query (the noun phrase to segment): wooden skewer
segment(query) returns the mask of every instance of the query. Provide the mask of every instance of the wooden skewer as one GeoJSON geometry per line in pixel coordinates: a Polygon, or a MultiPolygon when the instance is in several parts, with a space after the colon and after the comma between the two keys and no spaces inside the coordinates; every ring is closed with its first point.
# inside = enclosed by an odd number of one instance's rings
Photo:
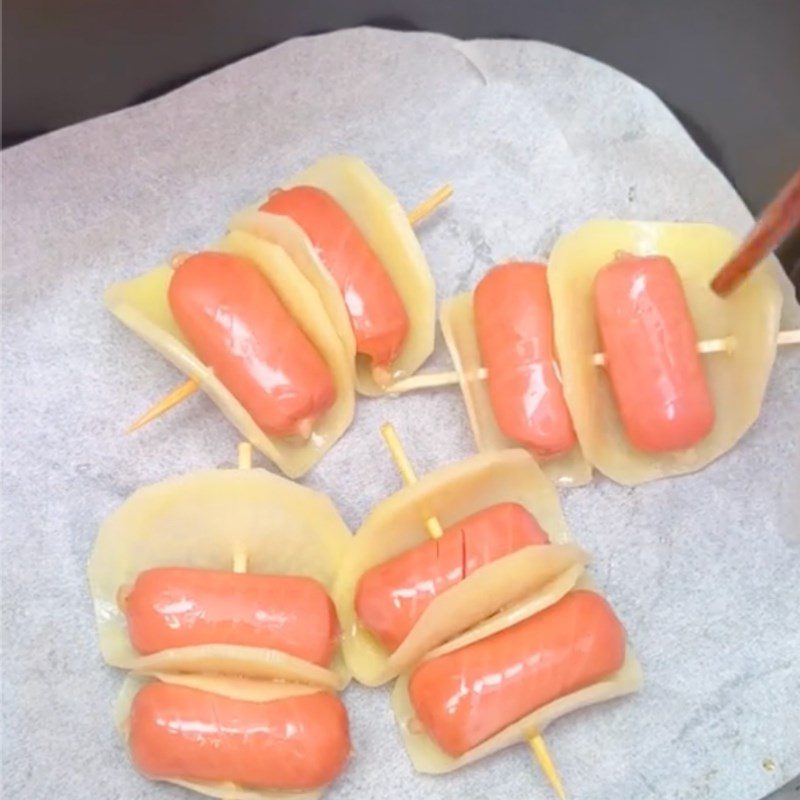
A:
{"type": "Polygon", "coordinates": [[[734,254],[716,274],[711,283],[712,290],[721,296],[725,296],[735,289],[769,253],[779,245],[800,222],[800,170],[798,170],[774,200],[768,204],[751,231],[734,254]]]}
{"type": "MultiPolygon", "coordinates": [[[[417,477],[410,462],[407,457],[398,436],[391,423],[384,423],[379,430],[392,456],[396,466],[405,484],[410,485],[416,483],[417,477]]],[[[434,515],[425,517],[426,528],[432,539],[440,539],[443,534],[443,527],[434,515]]]]}
{"type": "MultiPolygon", "coordinates": [[[[194,378],[190,378],[151,407],[128,427],[125,433],[131,433],[153,421],[190,396],[200,388],[199,382],[194,378]]],[[[452,184],[446,184],[439,189],[412,209],[408,214],[409,222],[413,225],[417,225],[431,214],[442,204],[452,196],[454,190],[452,184]]]]}
{"type": "MultiPolygon", "coordinates": [[[[455,371],[445,371],[434,373],[421,373],[399,381],[388,387],[387,392],[392,393],[402,393],[445,386],[455,385],[459,384],[459,373],[455,371]]],[[[699,341],[697,347],[698,352],[703,354],[724,353],[731,354],[735,348],[735,338],[731,336],[722,338],[699,341]]],[[[800,344],[800,329],[779,332],[777,338],[777,345],[781,346],[793,344],[800,344]]],[[[485,380],[488,376],[488,370],[483,366],[467,374],[471,380],[485,380]]],[[[597,353],[592,356],[592,364],[596,366],[606,366],[605,353],[597,353]]]]}
{"type": "MultiPolygon", "coordinates": [[[[238,469],[245,470],[252,468],[252,458],[253,450],[251,442],[240,442],[238,446],[238,469]]],[[[245,550],[239,542],[234,545],[233,562],[233,572],[238,573],[245,573],[247,570],[247,564],[248,558],[245,550]]]]}
{"type": "Polygon", "coordinates": [[[129,426],[125,433],[132,433],[160,416],[168,410],[193,394],[200,387],[198,382],[195,378],[190,378],[163,398],[129,426]]]}
{"type": "MultiPolygon", "coordinates": [[[[559,800],[566,800],[566,795],[561,780],[541,733],[535,732],[528,737],[529,745],[543,772],[549,781],[559,800]]],[[[412,466],[393,427],[390,423],[384,423],[380,429],[381,434],[406,485],[410,485],[416,482],[417,478],[412,466]]],[[[444,534],[440,521],[434,516],[425,516],[425,526],[431,538],[438,539],[444,534]]]]}

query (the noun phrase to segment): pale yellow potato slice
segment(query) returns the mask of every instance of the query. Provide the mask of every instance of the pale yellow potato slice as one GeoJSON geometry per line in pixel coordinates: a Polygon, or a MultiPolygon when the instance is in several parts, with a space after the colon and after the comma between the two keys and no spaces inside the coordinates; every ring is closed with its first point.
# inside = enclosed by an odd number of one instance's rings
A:
{"type": "MultiPolygon", "coordinates": [[[[320,689],[299,684],[255,681],[215,676],[173,675],[160,673],[153,673],[146,675],[140,674],[127,676],[114,707],[114,722],[120,736],[126,745],[129,737],[129,718],[131,705],[138,691],[153,680],[196,688],[231,698],[255,702],[266,702],[286,697],[317,693],[320,689]]],[[[315,800],[323,795],[326,786],[312,791],[267,790],[249,789],[230,783],[216,783],[197,781],[169,780],[163,782],[181,786],[203,795],[228,800],[315,800]]]]}
{"type": "MultiPolygon", "coordinates": [[[[362,160],[349,155],[335,155],[322,158],[284,185],[283,189],[301,185],[315,187],[329,193],[351,218],[379,258],[390,277],[403,303],[409,318],[409,332],[401,352],[388,369],[389,382],[411,376],[433,352],[435,332],[435,285],[424,254],[405,211],[392,193],[362,160]]],[[[386,386],[375,381],[369,359],[359,356],[356,365],[356,387],[360,393],[373,396],[384,393],[386,386]]],[[[340,293],[337,299],[327,288],[326,282],[321,278],[314,283],[325,288],[320,294],[332,320],[340,318],[344,304],[340,293]]]]}
{"type": "Polygon", "coordinates": [[[316,290],[336,332],[340,339],[355,373],[356,361],[356,348],[355,337],[341,292],[330,273],[323,265],[317,252],[301,227],[288,217],[258,211],[257,206],[237,213],[233,216],[230,223],[231,230],[239,230],[267,241],[284,249],[296,266],[316,290]]]}
{"type": "Polygon", "coordinates": [[[245,557],[248,573],[300,575],[315,578],[332,594],[336,576],[352,538],[329,498],[262,469],[204,471],[173,478],[138,490],[103,522],[89,560],[88,571],[102,655],[111,666],[151,672],[211,673],[303,682],[338,689],[347,684],[348,674],[340,652],[329,670],[275,650],[241,646],[211,645],[176,648],[145,656],[138,654],[130,643],[125,616],[118,604],[120,590],[133,584],[140,573],[153,567],[178,566],[231,571],[235,557],[245,557]]]}
{"type": "Polygon", "coordinates": [[[478,639],[556,601],[574,585],[589,557],[571,542],[555,489],[525,451],[513,450],[481,454],[425,475],[419,481],[395,493],[374,508],[353,539],[341,569],[335,591],[343,633],[343,651],[350,671],[358,681],[371,686],[384,684],[431,651],[478,625],[464,636],[478,639]],[[518,502],[530,511],[550,537],[551,545],[530,546],[486,565],[433,600],[401,645],[391,655],[360,623],[353,608],[359,578],[369,569],[428,540],[424,520],[433,514],[445,528],[475,512],[500,502],[518,502]]]}
{"type": "Polygon", "coordinates": [[[609,221],[592,221],[559,239],[551,254],[547,273],[554,311],[555,331],[566,397],[585,457],[605,475],[625,486],[699,470],[734,446],[758,416],[775,355],[783,294],[770,271],[777,266],[772,256],[738,289],[724,300],[713,293],[709,285],[714,274],[738,246],[739,240],[725,229],[710,224],[609,221]],[[605,369],[592,364],[592,355],[602,350],[593,309],[593,284],[596,274],[621,251],[642,255],[660,254],[672,260],[681,278],[699,340],[734,337],[733,352],[708,354],[701,357],[716,411],[715,425],[708,436],[692,448],[668,453],[647,453],[633,448],[624,432],[605,369]]]}
{"type": "MultiPolygon", "coordinates": [[[[540,733],[554,720],[580,708],[638,691],[642,683],[641,667],[632,651],[628,646],[623,665],[619,670],[596,683],[560,698],[532,712],[457,758],[445,753],[431,737],[422,729],[416,717],[408,692],[409,673],[405,673],[396,682],[392,692],[391,703],[403,738],[404,744],[414,766],[419,772],[433,774],[449,772],[476,761],[514,744],[525,742],[536,733],[540,733]]],[[[589,588],[592,583],[584,578],[576,588],[589,588]]],[[[431,658],[442,653],[430,653],[431,658]]]]}
{"type": "Polygon", "coordinates": [[[167,296],[172,270],[165,264],[133,280],[112,285],[105,293],[105,304],[117,317],[187,375],[195,378],[239,432],[289,477],[300,477],[313,467],[342,435],[353,420],[354,394],[352,364],[317,292],[283,249],[240,231],[234,231],[209,249],[243,256],[255,262],[288,310],[321,354],[331,370],[336,390],[336,402],[315,423],[313,432],[307,441],[294,437],[274,437],[263,432],[239,402],[205,364],[195,355],[172,316],[167,296]]]}
{"type": "MultiPolygon", "coordinates": [[[[491,404],[487,380],[477,377],[482,361],[475,330],[473,292],[465,292],[445,301],[440,311],[440,321],[442,332],[458,376],[469,420],[478,449],[483,453],[523,446],[519,443],[506,437],[498,426],[491,404]]],[[[591,480],[592,469],[583,456],[580,446],[576,445],[570,452],[554,458],[541,459],[532,454],[546,475],[559,486],[583,486],[591,480]]]]}

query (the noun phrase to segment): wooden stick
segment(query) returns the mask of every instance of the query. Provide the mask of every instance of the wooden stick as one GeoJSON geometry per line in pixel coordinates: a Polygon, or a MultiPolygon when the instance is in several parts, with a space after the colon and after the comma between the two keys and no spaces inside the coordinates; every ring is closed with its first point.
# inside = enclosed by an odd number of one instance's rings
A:
{"type": "MultiPolygon", "coordinates": [[[[385,423],[381,426],[380,431],[393,458],[396,466],[405,484],[410,485],[416,483],[417,478],[412,466],[403,449],[400,441],[391,423],[385,423]]],[[[443,530],[440,523],[436,517],[432,515],[425,518],[425,525],[432,539],[442,538],[443,530]]]]}
{"type": "Polygon", "coordinates": [[[409,221],[412,226],[417,225],[433,213],[437,208],[451,197],[454,191],[452,184],[446,184],[407,213],[409,221]]]}
{"type": "Polygon", "coordinates": [[[800,225],[800,170],[798,170],[773,201],[768,204],[751,231],[734,254],[715,275],[711,283],[712,290],[720,296],[726,296],[745,280],[755,267],[787,237],[794,227],[800,225]]]}
{"type": "MultiPolygon", "coordinates": [[[[126,433],[131,433],[135,431],[161,416],[190,396],[200,388],[199,382],[195,378],[190,378],[152,406],[127,429],[126,433]]],[[[451,184],[446,184],[407,213],[411,225],[416,225],[432,214],[443,203],[452,196],[454,190],[451,184]]],[[[184,253],[180,253],[172,259],[171,264],[177,267],[188,255],[184,253]]]]}
{"type": "Polygon", "coordinates": [[[173,407],[192,395],[199,387],[199,383],[195,378],[190,378],[171,392],[148,410],[144,414],[131,424],[125,433],[132,433],[160,416],[173,407]]]}
{"type": "MultiPolygon", "coordinates": [[[[397,394],[445,386],[455,385],[459,384],[459,373],[454,370],[434,373],[421,373],[396,382],[387,388],[387,392],[397,394]]],[[[701,340],[697,346],[698,352],[702,354],[724,353],[731,354],[735,348],[735,337],[730,336],[717,339],[701,340]]],[[[778,346],[800,344],[800,329],[782,331],[778,333],[776,342],[778,346]]],[[[468,380],[485,380],[488,376],[488,370],[484,367],[480,367],[468,374],[468,380]]],[[[592,363],[596,366],[605,366],[606,360],[604,353],[597,353],[592,356],[592,363]]]]}
{"type": "MultiPolygon", "coordinates": [[[[543,772],[551,784],[559,800],[567,800],[560,777],[541,734],[537,732],[530,735],[528,739],[529,745],[543,772]]],[[[384,423],[380,429],[382,435],[405,484],[412,485],[418,480],[411,464],[393,427],[390,423],[384,423]]],[[[444,534],[441,524],[437,518],[431,515],[425,518],[425,525],[431,538],[438,539],[444,534]]]]}
{"type": "MultiPolygon", "coordinates": [[[[238,469],[245,470],[252,468],[252,456],[253,450],[251,442],[240,442],[238,446],[238,469]]],[[[233,572],[238,573],[246,573],[248,557],[245,550],[240,543],[234,544],[233,563],[233,572]]]]}

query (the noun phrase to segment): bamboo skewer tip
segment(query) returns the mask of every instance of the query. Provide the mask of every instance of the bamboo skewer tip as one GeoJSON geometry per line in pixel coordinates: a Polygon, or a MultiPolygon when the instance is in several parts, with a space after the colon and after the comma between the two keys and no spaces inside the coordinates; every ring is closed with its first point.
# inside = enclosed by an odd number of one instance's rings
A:
{"type": "MultiPolygon", "coordinates": [[[[247,470],[252,468],[252,460],[253,450],[252,445],[249,441],[239,442],[237,449],[237,466],[239,470],[247,470]]],[[[241,574],[247,572],[248,556],[246,550],[239,542],[234,543],[233,560],[233,572],[241,574]]]]}
{"type": "Polygon", "coordinates": [[[550,783],[557,797],[561,800],[568,800],[559,774],[541,734],[537,733],[528,738],[528,742],[535,757],[542,771],[550,783]]]}
{"type": "Polygon", "coordinates": [[[195,378],[190,378],[159,401],[136,420],[127,428],[126,433],[131,433],[135,431],[161,416],[173,407],[187,398],[199,389],[199,383],[195,378]]]}

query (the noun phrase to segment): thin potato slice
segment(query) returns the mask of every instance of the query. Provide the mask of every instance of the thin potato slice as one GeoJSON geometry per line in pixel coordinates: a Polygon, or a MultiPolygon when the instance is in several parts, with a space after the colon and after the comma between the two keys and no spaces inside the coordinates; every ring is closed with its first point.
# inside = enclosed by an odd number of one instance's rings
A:
{"type": "MultiPolygon", "coordinates": [[[[122,740],[127,744],[129,733],[129,718],[131,705],[137,693],[148,683],[154,680],[186,686],[233,698],[255,702],[265,702],[286,697],[315,693],[320,689],[297,684],[249,681],[245,679],[234,679],[211,676],[174,675],[159,673],[151,673],[147,675],[133,675],[126,678],[114,707],[115,726],[122,740]]],[[[232,783],[216,783],[174,780],[169,780],[165,782],[181,786],[203,795],[228,800],[315,800],[324,794],[325,787],[306,792],[282,790],[261,790],[244,788],[232,783]]]]}
{"type": "Polygon", "coordinates": [[[308,281],[315,288],[336,332],[355,371],[356,353],[355,337],[348,313],[341,292],[330,273],[321,262],[319,256],[303,230],[291,218],[250,209],[238,213],[231,219],[230,226],[231,230],[239,230],[269,242],[283,249],[308,281]]]}
{"type": "MultiPolygon", "coordinates": [[[[497,424],[490,400],[487,381],[477,377],[482,361],[476,335],[472,292],[465,292],[445,301],[441,307],[440,320],[442,332],[458,375],[470,424],[478,449],[482,452],[489,452],[522,446],[504,435],[497,424]]],[[[581,453],[580,445],[576,445],[569,453],[550,459],[537,459],[537,462],[548,477],[559,486],[583,486],[591,480],[592,469],[581,453]]]]}
{"type": "Polygon", "coordinates": [[[757,418],[775,355],[783,295],[770,271],[776,267],[772,256],[734,293],[722,300],[708,286],[714,274],[737,247],[740,241],[725,229],[707,224],[606,221],[593,221],[558,239],[550,258],[548,276],[554,311],[556,341],[560,357],[566,397],[583,451],[590,462],[610,478],[626,486],[699,470],[731,448],[757,418]],[[596,275],[620,250],[639,255],[659,254],[671,259],[681,277],[699,340],[734,337],[733,352],[703,355],[703,362],[717,417],[711,433],[694,447],[669,453],[646,453],[633,448],[624,432],[605,369],[592,365],[592,355],[602,350],[593,309],[593,283],[596,275]]]}
{"type": "Polygon", "coordinates": [[[478,625],[465,637],[482,637],[556,601],[573,586],[589,557],[571,542],[555,489],[524,450],[512,450],[479,455],[432,472],[383,501],[371,513],[356,534],[344,562],[335,589],[343,633],[343,650],[348,667],[357,680],[371,686],[387,682],[431,651],[478,625]],[[354,606],[356,589],[361,575],[370,568],[428,540],[423,520],[434,514],[445,528],[473,513],[498,502],[518,502],[530,511],[548,535],[553,544],[527,547],[483,567],[433,600],[399,648],[391,654],[359,623],[354,606]]]}
{"type": "MultiPolygon", "coordinates": [[[[392,707],[401,730],[404,744],[414,766],[419,772],[433,774],[449,772],[476,761],[516,743],[525,742],[536,732],[540,733],[554,720],[577,709],[637,691],[643,682],[641,668],[632,651],[628,646],[622,668],[598,682],[556,700],[532,712],[457,758],[448,755],[419,726],[408,692],[409,673],[402,675],[395,684],[391,699],[392,707]]],[[[584,578],[575,588],[589,588],[592,583],[584,578]]],[[[442,653],[430,653],[430,659],[442,653]]]]}
{"type": "MultiPolygon", "coordinates": [[[[391,192],[365,163],[353,156],[337,155],[322,158],[286,184],[283,189],[301,185],[315,187],[329,193],[350,217],[380,259],[400,296],[409,318],[410,326],[408,335],[402,350],[390,367],[390,381],[398,380],[414,373],[433,352],[435,332],[435,286],[426,259],[405,211],[391,192]]],[[[373,379],[370,360],[358,356],[356,366],[356,387],[360,393],[372,396],[383,394],[387,389],[373,379]]],[[[344,306],[344,300],[325,290],[321,295],[332,319],[338,319],[344,306]]]]}
{"type": "Polygon", "coordinates": [[[336,402],[316,422],[312,436],[307,440],[269,436],[263,432],[231,393],[194,354],[174,319],[169,306],[167,293],[173,270],[164,264],[135,279],[110,286],[105,294],[106,306],[123,322],[187,375],[196,379],[228,419],[242,435],[279,467],[287,476],[295,478],[304,475],[341,436],[350,424],[354,413],[354,394],[351,362],[316,290],[306,279],[285,251],[276,246],[236,230],[210,249],[243,256],[255,262],[291,314],[317,348],[331,370],[336,388],[336,402]]]}
{"type": "Polygon", "coordinates": [[[207,645],[172,649],[146,656],[139,655],[131,646],[124,613],[116,601],[122,588],[132,584],[141,572],[153,567],[176,566],[223,570],[232,570],[234,553],[246,556],[249,573],[302,575],[319,580],[331,595],[336,576],[352,537],[328,497],[260,469],[207,471],[180,476],[138,490],[103,522],[89,561],[88,572],[102,655],[111,666],[150,672],[211,673],[303,682],[338,689],[347,684],[348,674],[340,653],[329,670],[275,650],[241,646],[207,645]]]}

